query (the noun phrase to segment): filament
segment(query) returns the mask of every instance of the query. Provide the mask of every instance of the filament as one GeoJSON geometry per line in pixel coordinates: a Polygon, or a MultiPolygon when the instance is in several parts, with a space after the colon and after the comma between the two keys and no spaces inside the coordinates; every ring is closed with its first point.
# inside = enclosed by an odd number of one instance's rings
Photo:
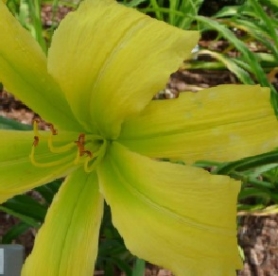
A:
{"type": "Polygon", "coordinates": [[[54,153],[63,153],[69,151],[74,148],[75,145],[74,142],[71,142],[65,145],[56,147],[53,144],[53,136],[51,133],[48,139],[48,146],[51,152],[54,153]]]}
{"type": "Polygon", "coordinates": [[[34,119],[33,122],[33,129],[35,137],[39,137],[40,136],[39,133],[38,126],[39,120],[38,119],[34,119]]]}
{"type": "Polygon", "coordinates": [[[31,154],[29,155],[31,162],[34,166],[43,168],[48,167],[56,166],[69,161],[71,159],[68,155],[65,157],[55,161],[47,162],[43,162],[41,163],[36,161],[35,158],[35,147],[37,147],[33,145],[31,150],[31,154]]]}
{"type": "Polygon", "coordinates": [[[95,158],[92,159],[92,158],[87,157],[84,164],[84,168],[85,172],[89,173],[95,170],[97,165],[98,165],[104,156],[106,151],[107,146],[107,142],[108,141],[104,140],[102,145],[100,147],[98,151],[94,153],[95,158]],[[90,163],[92,164],[89,164],[90,163]]]}

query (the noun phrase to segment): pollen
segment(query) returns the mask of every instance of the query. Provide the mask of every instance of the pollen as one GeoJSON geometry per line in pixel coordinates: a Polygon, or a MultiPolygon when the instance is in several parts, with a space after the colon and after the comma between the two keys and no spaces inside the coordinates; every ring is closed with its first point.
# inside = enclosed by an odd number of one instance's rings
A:
{"type": "Polygon", "coordinates": [[[52,134],[53,135],[57,135],[58,133],[57,129],[54,128],[53,124],[49,123],[45,124],[48,126],[52,134]]]}
{"type": "Polygon", "coordinates": [[[39,142],[39,137],[38,136],[34,136],[33,146],[35,147],[38,146],[39,142]]]}
{"type": "Polygon", "coordinates": [[[88,150],[85,150],[85,134],[83,133],[81,134],[80,134],[77,141],[74,142],[78,145],[77,146],[79,151],[79,155],[82,156],[86,155],[91,158],[93,157],[92,152],[88,150]]]}

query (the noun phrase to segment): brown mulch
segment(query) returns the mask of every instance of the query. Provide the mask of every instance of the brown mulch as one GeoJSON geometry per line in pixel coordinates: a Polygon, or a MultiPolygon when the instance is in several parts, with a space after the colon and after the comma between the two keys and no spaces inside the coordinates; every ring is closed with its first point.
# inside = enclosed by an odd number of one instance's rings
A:
{"type": "MultiPolygon", "coordinates": [[[[29,255],[31,253],[33,246],[34,240],[36,233],[36,229],[31,228],[22,235],[18,236],[13,242],[13,244],[20,244],[24,246],[25,252],[25,257],[29,255]]],[[[7,233],[10,228],[19,223],[19,219],[16,218],[12,216],[1,211],[0,212],[0,242],[2,238],[6,233],[7,233]]]]}
{"type": "Polygon", "coordinates": [[[243,248],[246,260],[245,259],[244,268],[238,275],[241,276],[278,276],[278,215],[273,215],[269,216],[245,216],[240,218],[241,225],[238,230],[239,245],[243,248]]]}

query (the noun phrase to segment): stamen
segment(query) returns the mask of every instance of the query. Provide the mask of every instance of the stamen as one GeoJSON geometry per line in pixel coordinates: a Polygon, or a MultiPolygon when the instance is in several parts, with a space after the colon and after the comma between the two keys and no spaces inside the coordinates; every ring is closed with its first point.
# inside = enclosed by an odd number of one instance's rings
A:
{"type": "Polygon", "coordinates": [[[81,157],[85,155],[86,155],[91,158],[92,158],[92,152],[88,150],[85,150],[85,134],[83,133],[81,134],[80,134],[77,141],[74,142],[77,144],[77,145],[79,153],[79,157],[80,155],[81,157]]]}
{"type": "Polygon", "coordinates": [[[61,164],[64,163],[69,162],[72,157],[68,155],[65,157],[55,161],[50,162],[40,163],[36,161],[34,155],[35,157],[35,145],[33,145],[31,150],[31,154],[29,156],[31,162],[34,166],[43,168],[48,167],[56,166],[61,164]]]}
{"type": "Polygon", "coordinates": [[[80,162],[80,154],[78,149],[76,156],[76,158],[75,158],[73,163],[76,165],[80,162]]]}
{"type": "Polygon", "coordinates": [[[34,119],[33,122],[33,128],[35,136],[35,137],[39,137],[39,132],[38,125],[40,121],[39,119],[34,119]]]}
{"type": "Polygon", "coordinates": [[[53,135],[57,135],[58,134],[57,129],[54,128],[53,124],[49,123],[46,123],[46,124],[49,128],[52,134],[53,135]]]}
{"type": "MultiPolygon", "coordinates": [[[[53,124],[51,123],[47,123],[45,124],[49,127],[50,133],[50,134],[48,138],[48,146],[51,152],[54,153],[61,153],[66,152],[70,150],[74,147],[74,143],[72,142],[62,146],[56,147],[53,144],[53,136],[58,134],[58,133],[57,129],[55,129],[53,124]]],[[[34,131],[35,135],[35,140],[39,140],[40,134],[39,136],[38,123],[40,122],[39,119],[34,119],[33,122],[34,131]]],[[[34,141],[34,145],[38,145],[38,141],[34,141]]]]}
{"type": "Polygon", "coordinates": [[[92,154],[91,151],[87,150],[85,150],[81,152],[80,155],[81,156],[87,155],[87,157],[92,158],[92,154]]]}
{"type": "Polygon", "coordinates": [[[85,156],[83,155],[87,155],[90,159],[92,158],[92,154],[91,151],[87,150],[85,150],[85,135],[86,134],[82,133],[78,136],[78,140],[73,142],[77,145],[78,150],[77,155],[74,161],[75,164],[79,163],[80,159],[80,157],[85,156]]]}
{"type": "MultiPolygon", "coordinates": [[[[74,161],[74,164],[78,164],[79,163],[82,156],[86,155],[85,163],[88,163],[96,158],[98,154],[98,152],[94,152],[94,154],[93,155],[92,151],[88,150],[85,149],[85,145],[86,143],[98,140],[102,140],[102,137],[98,135],[89,135],[90,140],[86,141],[84,132],[83,134],[82,132],[78,137],[78,140],[74,142],[77,146],[78,150],[76,157],[74,161]]],[[[83,161],[84,163],[84,160],[83,161]]]]}
{"type": "Polygon", "coordinates": [[[78,145],[77,146],[79,151],[80,156],[81,154],[85,149],[84,150],[85,146],[85,135],[86,134],[82,133],[78,136],[78,140],[74,142],[78,145]]]}
{"type": "Polygon", "coordinates": [[[79,163],[80,158],[81,154],[81,153],[84,149],[85,138],[85,134],[81,134],[78,136],[78,140],[73,142],[76,143],[78,149],[76,158],[75,158],[74,162],[75,164],[79,163]]]}
{"type": "Polygon", "coordinates": [[[34,136],[33,147],[34,147],[38,146],[39,142],[39,137],[38,136],[34,136]]]}
{"type": "MultiPolygon", "coordinates": [[[[69,161],[72,160],[72,154],[68,155],[65,157],[61,159],[54,161],[50,162],[40,163],[35,160],[35,147],[37,147],[41,138],[43,138],[41,135],[40,137],[38,125],[40,121],[39,119],[35,119],[33,120],[33,124],[34,134],[35,134],[30,156],[29,155],[31,162],[34,166],[41,167],[49,167],[58,165],[69,161]]],[[[72,142],[62,146],[56,147],[53,144],[53,136],[58,134],[57,130],[54,128],[53,124],[49,123],[45,124],[48,126],[50,130],[50,134],[47,141],[48,147],[51,153],[62,153],[67,152],[74,148],[75,144],[72,142]]]]}
{"type": "Polygon", "coordinates": [[[107,142],[108,141],[104,140],[102,145],[100,147],[98,151],[94,153],[94,157],[96,157],[92,159],[92,158],[87,157],[84,164],[84,168],[85,172],[89,173],[95,170],[97,165],[100,163],[104,156],[106,151],[107,146],[107,142]],[[92,161],[91,166],[89,163],[92,161]]]}
{"type": "Polygon", "coordinates": [[[65,153],[71,151],[71,153],[58,160],[48,162],[44,162],[40,163],[35,160],[35,149],[39,144],[40,141],[43,136],[40,136],[39,131],[38,125],[40,121],[37,119],[33,120],[34,135],[34,139],[30,155],[30,159],[32,164],[37,167],[50,167],[72,162],[73,158],[72,153],[73,148],[77,146],[77,153],[75,158],[73,162],[76,166],[79,163],[83,163],[85,172],[92,172],[103,158],[107,147],[107,142],[101,136],[97,135],[88,135],[89,140],[86,139],[86,135],[83,133],[79,134],[77,141],[73,141],[65,145],[59,146],[53,146],[53,136],[58,134],[57,128],[56,130],[53,124],[49,123],[45,124],[49,127],[50,132],[47,140],[47,144],[50,152],[55,153],[65,153]],[[92,150],[97,152],[92,153],[92,151],[85,148],[86,144],[92,144],[92,150]],[[97,146],[98,150],[95,150],[97,146]],[[101,140],[103,142],[101,145],[101,140]]]}
{"type": "Polygon", "coordinates": [[[62,146],[56,147],[53,145],[53,136],[51,133],[48,139],[48,146],[51,152],[54,153],[61,153],[66,152],[72,149],[73,147],[74,149],[75,144],[72,142],[71,142],[67,144],[62,146]]]}

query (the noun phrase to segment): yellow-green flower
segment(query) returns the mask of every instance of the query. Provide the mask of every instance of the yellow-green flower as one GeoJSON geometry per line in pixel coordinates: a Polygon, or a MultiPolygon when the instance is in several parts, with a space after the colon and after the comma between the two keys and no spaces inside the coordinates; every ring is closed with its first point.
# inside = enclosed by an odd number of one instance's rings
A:
{"type": "Polygon", "coordinates": [[[55,33],[47,58],[27,31],[20,26],[0,0],[0,79],[7,89],[23,101],[49,123],[50,131],[40,132],[34,122],[34,132],[0,131],[1,152],[0,157],[0,202],[60,177],[66,177],[48,212],[46,219],[37,236],[34,249],[24,266],[22,276],[92,276],[98,245],[98,233],[103,210],[104,199],[111,206],[113,221],[131,252],[144,259],[172,270],[178,275],[233,275],[241,263],[237,250],[236,233],[236,199],[240,183],[225,176],[213,176],[200,168],[158,161],[160,157],[184,161],[188,164],[200,159],[223,161],[233,160],[272,149],[278,142],[277,122],[269,102],[269,91],[258,86],[243,86],[229,85],[208,89],[197,94],[189,93],[183,94],[177,99],[165,101],[152,101],[153,95],[164,87],[170,73],[174,72],[188,55],[198,39],[198,33],[181,31],[109,0],[85,0],[77,11],[67,16],[55,33]]]}

